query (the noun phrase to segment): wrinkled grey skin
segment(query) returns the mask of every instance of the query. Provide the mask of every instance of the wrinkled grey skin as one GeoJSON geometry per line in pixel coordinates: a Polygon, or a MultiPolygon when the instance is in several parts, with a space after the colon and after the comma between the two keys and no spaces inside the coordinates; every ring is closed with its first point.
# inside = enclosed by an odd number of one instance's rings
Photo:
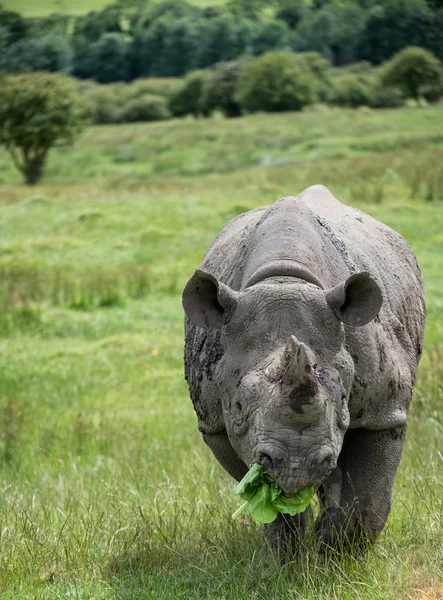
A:
{"type": "MultiPolygon", "coordinates": [[[[315,530],[320,541],[330,547],[350,543],[360,545],[373,541],[382,530],[390,510],[392,488],[405,437],[407,414],[422,346],[425,314],[421,273],[409,245],[396,232],[358,210],[341,204],[324,186],[312,186],[297,197],[284,197],[273,205],[251,211],[229,222],[212,243],[200,266],[184,288],[183,303],[186,314],[185,372],[201,432],[219,462],[237,480],[241,479],[251,463],[260,462],[287,494],[293,494],[313,482],[317,487],[322,509],[315,530]]],[[[267,529],[276,552],[285,551],[304,528],[305,516],[292,519],[280,517],[267,529]]]]}

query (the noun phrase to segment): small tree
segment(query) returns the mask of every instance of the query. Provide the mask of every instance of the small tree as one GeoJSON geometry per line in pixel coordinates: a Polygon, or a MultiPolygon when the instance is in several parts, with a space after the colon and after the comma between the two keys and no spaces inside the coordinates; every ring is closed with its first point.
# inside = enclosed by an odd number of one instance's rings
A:
{"type": "Polygon", "coordinates": [[[4,78],[0,87],[0,145],[3,145],[10,155],[15,165],[23,174],[27,185],[35,185],[42,176],[43,170],[49,151],[53,146],[72,143],[84,124],[84,111],[78,103],[70,81],[59,75],[41,73],[13,76],[4,78]]]}
{"type": "Polygon", "coordinates": [[[410,47],[403,50],[393,57],[385,67],[382,79],[382,83],[387,86],[400,88],[406,97],[417,99],[427,91],[434,87],[441,89],[443,77],[442,63],[430,52],[422,48],[416,47],[410,47]]]}
{"type": "Polygon", "coordinates": [[[244,110],[249,112],[262,111],[272,112],[298,110],[315,101],[317,82],[311,72],[307,70],[306,65],[299,62],[294,54],[285,52],[270,52],[257,58],[247,61],[242,72],[238,85],[236,99],[244,110]]]}

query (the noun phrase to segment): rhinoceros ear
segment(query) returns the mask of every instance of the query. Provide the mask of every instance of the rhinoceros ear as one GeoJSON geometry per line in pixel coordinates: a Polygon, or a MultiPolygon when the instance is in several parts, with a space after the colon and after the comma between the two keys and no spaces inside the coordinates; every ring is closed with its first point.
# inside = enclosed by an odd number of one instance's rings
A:
{"type": "Polygon", "coordinates": [[[378,314],[382,305],[383,300],[381,291],[378,285],[368,272],[361,272],[351,276],[344,282],[337,285],[326,292],[326,300],[337,318],[344,323],[353,326],[362,326],[368,323],[375,318],[378,314]]]}
{"type": "Polygon", "coordinates": [[[207,329],[217,329],[221,327],[224,318],[231,314],[236,307],[238,294],[210,274],[198,269],[186,284],[182,296],[182,301],[185,312],[189,319],[195,324],[207,329]]]}

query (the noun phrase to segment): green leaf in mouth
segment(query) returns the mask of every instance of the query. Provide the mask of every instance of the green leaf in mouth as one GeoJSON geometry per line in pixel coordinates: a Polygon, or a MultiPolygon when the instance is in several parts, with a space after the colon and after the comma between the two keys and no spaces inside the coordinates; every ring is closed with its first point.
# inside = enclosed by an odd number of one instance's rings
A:
{"type": "Polygon", "coordinates": [[[266,473],[262,465],[256,464],[251,464],[248,472],[234,489],[233,491],[246,501],[231,517],[235,519],[248,508],[253,518],[260,523],[269,523],[275,520],[279,512],[293,516],[304,511],[307,507],[314,494],[314,485],[312,484],[301,490],[296,494],[290,497],[285,496],[280,488],[272,478],[271,476],[266,473]]]}

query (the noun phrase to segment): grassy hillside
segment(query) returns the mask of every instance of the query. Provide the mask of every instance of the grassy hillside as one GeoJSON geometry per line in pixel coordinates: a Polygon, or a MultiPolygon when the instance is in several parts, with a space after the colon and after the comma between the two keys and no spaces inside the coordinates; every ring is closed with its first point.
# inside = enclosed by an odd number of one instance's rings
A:
{"type": "Polygon", "coordinates": [[[443,506],[442,455],[443,261],[441,224],[443,179],[443,108],[373,112],[328,110],[301,114],[259,115],[233,120],[184,120],[142,125],[90,128],[73,148],[58,149],[51,157],[44,183],[33,189],[22,186],[5,153],[0,153],[0,348],[3,374],[0,380],[0,594],[2,600],[78,598],[82,600],[194,599],[437,599],[443,590],[443,506]],[[282,571],[259,563],[262,531],[245,517],[234,523],[229,517],[238,505],[231,478],[219,467],[201,439],[182,375],[182,328],[181,289],[219,229],[237,214],[299,191],[316,182],[326,184],[335,195],[391,225],[409,240],[424,272],[429,313],[424,356],[410,418],[408,438],[396,484],[392,514],[379,542],[364,562],[335,558],[327,563],[308,545],[306,556],[282,571]]]}
{"type": "MultiPolygon", "coordinates": [[[[111,3],[111,0],[12,0],[3,0],[2,5],[6,8],[20,13],[27,17],[33,17],[44,16],[56,12],[65,14],[80,15],[93,10],[99,10],[111,3]]],[[[225,0],[190,0],[190,3],[203,6],[223,5],[225,0]]]]}

